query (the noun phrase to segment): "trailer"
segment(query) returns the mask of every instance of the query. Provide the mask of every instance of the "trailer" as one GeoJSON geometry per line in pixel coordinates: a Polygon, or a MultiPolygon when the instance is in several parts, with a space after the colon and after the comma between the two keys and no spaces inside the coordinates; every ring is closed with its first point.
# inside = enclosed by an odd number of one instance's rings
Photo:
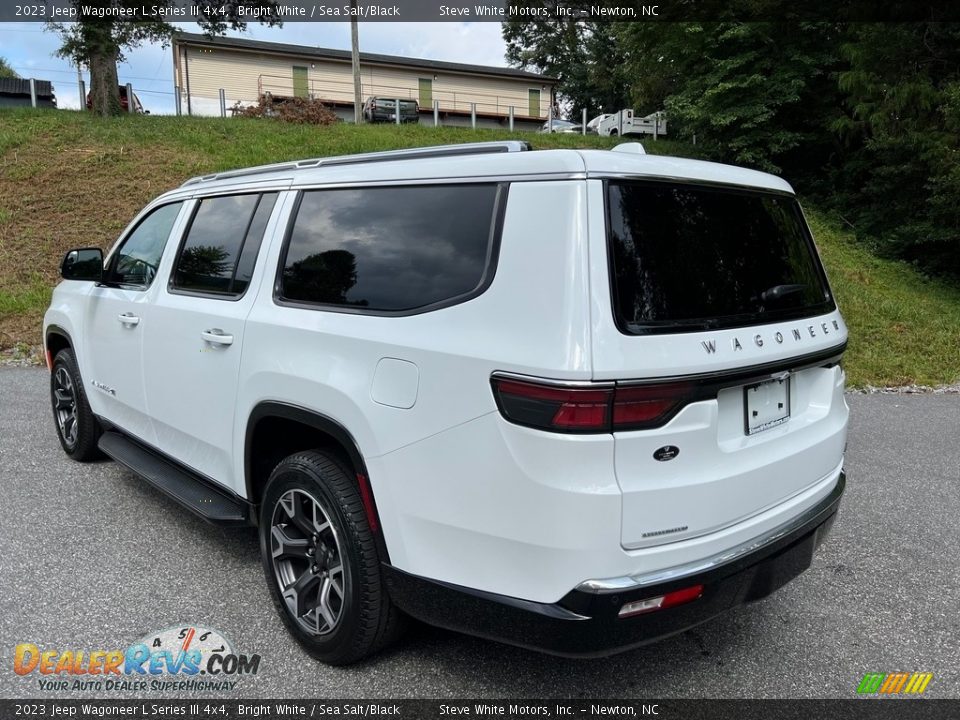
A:
{"type": "Polygon", "coordinates": [[[644,117],[636,117],[632,109],[624,109],[607,117],[601,121],[598,127],[598,134],[602,136],[651,135],[656,139],[659,135],[667,135],[667,121],[664,113],[659,111],[644,117]]]}

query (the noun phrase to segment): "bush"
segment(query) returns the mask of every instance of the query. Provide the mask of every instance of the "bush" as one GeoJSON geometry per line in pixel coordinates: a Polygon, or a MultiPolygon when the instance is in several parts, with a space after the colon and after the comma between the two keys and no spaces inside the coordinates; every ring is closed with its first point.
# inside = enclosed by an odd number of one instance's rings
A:
{"type": "Polygon", "coordinates": [[[244,107],[238,102],[231,108],[231,112],[234,117],[245,117],[260,118],[267,117],[294,124],[331,125],[338,121],[337,115],[320,101],[296,97],[292,98],[277,99],[269,95],[262,95],[259,100],[258,104],[244,107]]]}

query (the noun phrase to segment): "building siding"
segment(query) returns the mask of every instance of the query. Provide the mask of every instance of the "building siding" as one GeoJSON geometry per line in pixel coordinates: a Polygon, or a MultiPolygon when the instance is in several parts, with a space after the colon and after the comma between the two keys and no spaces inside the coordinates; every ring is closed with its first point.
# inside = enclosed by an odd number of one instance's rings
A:
{"type": "MultiPolygon", "coordinates": [[[[195,113],[219,112],[219,90],[224,88],[228,105],[255,103],[261,93],[268,92],[276,96],[294,96],[293,66],[308,67],[308,90],[311,97],[334,103],[353,104],[353,86],[351,66],[348,62],[291,55],[285,56],[231,49],[198,47],[182,44],[174,47],[179,54],[176,83],[186,93],[188,69],[191,107],[195,113]]],[[[540,120],[546,119],[549,109],[551,84],[523,78],[488,77],[424,69],[390,67],[363,63],[361,67],[362,97],[380,96],[418,99],[420,79],[431,79],[433,100],[438,101],[440,112],[469,114],[474,103],[478,115],[506,117],[512,104],[516,118],[528,116],[528,90],[540,89],[540,120]]]]}

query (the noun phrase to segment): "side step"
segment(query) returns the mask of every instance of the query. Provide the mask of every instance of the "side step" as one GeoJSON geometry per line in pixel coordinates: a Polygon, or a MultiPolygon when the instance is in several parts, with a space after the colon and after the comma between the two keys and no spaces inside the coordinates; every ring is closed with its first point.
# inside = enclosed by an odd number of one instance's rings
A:
{"type": "Polygon", "coordinates": [[[206,521],[218,525],[235,526],[250,524],[247,504],[241,499],[213,487],[205,480],[118,432],[108,431],[103,433],[98,443],[100,450],[117,462],[123,465],[206,521]]]}

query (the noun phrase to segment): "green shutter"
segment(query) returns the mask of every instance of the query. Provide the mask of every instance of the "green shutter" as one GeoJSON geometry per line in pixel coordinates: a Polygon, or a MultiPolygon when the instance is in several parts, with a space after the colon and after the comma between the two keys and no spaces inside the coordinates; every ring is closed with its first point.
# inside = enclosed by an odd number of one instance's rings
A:
{"type": "Polygon", "coordinates": [[[292,70],[293,74],[293,93],[295,97],[307,99],[309,94],[308,67],[294,66],[292,70]]]}
{"type": "Polygon", "coordinates": [[[540,105],[540,90],[536,89],[530,89],[528,95],[528,113],[530,117],[539,118],[541,114],[540,105]]]}
{"type": "Polygon", "coordinates": [[[426,79],[422,78],[418,80],[419,86],[419,106],[422,108],[432,108],[433,104],[432,89],[432,79],[426,79]]]}

